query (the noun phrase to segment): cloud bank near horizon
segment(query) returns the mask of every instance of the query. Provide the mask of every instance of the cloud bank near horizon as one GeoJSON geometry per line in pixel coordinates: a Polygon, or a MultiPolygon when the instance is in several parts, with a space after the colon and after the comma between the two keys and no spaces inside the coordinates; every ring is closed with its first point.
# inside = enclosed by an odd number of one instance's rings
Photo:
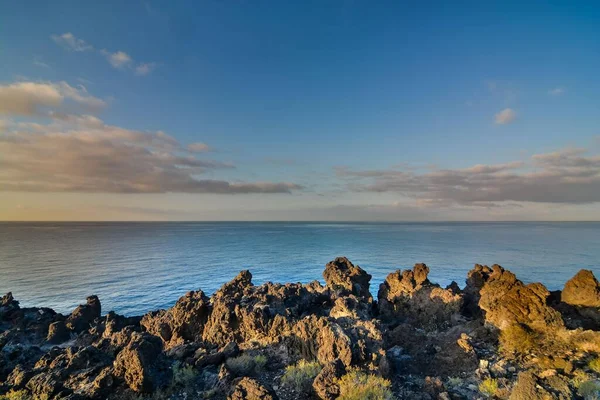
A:
{"type": "Polygon", "coordinates": [[[477,206],[492,207],[504,203],[521,202],[568,204],[584,204],[600,202],[600,155],[587,155],[587,149],[565,149],[555,152],[533,155],[528,163],[519,161],[504,164],[488,165],[478,165],[463,169],[437,169],[424,173],[398,169],[378,170],[355,170],[344,167],[336,167],[336,175],[346,182],[347,189],[351,191],[383,193],[395,193],[414,200],[418,204],[425,206],[450,207],[455,206],[477,206]]]}

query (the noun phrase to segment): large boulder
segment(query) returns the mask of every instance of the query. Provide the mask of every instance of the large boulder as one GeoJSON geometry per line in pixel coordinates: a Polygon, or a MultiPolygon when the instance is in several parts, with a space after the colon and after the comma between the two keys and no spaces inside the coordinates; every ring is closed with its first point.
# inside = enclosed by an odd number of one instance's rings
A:
{"type": "Polygon", "coordinates": [[[356,266],[345,257],[339,257],[328,263],[325,268],[323,274],[327,287],[334,291],[339,292],[340,295],[351,294],[364,299],[371,299],[371,295],[369,291],[369,283],[371,279],[371,275],[367,273],[357,265],[356,266]]]}
{"type": "Polygon", "coordinates": [[[66,321],[66,326],[71,330],[78,333],[89,329],[92,322],[101,316],[101,303],[97,296],[88,296],[86,304],[78,306],[69,316],[66,321]]]}
{"type": "Polygon", "coordinates": [[[393,321],[409,321],[417,324],[421,327],[436,328],[450,324],[453,317],[459,314],[462,304],[462,297],[459,292],[450,288],[444,289],[428,280],[429,268],[424,264],[416,264],[412,270],[398,270],[388,275],[386,279],[380,286],[378,293],[378,300],[379,314],[384,320],[393,321]]]}
{"type": "Polygon", "coordinates": [[[277,400],[278,398],[275,392],[270,388],[260,383],[254,379],[245,377],[235,381],[227,400],[277,400]]]}
{"type": "Polygon", "coordinates": [[[559,312],[547,305],[547,300],[551,293],[540,283],[533,283],[526,285],[516,278],[514,274],[495,264],[491,270],[484,268],[476,268],[475,273],[469,273],[471,278],[477,276],[477,280],[467,281],[467,287],[465,291],[479,298],[478,305],[485,314],[485,320],[502,330],[516,324],[523,325],[535,330],[541,331],[564,328],[564,324],[559,312]],[[483,278],[483,283],[479,280],[483,278]]]}
{"type": "Polygon", "coordinates": [[[592,271],[582,269],[571,279],[566,283],[561,294],[561,300],[565,303],[576,306],[591,307],[600,307],[600,284],[594,275],[592,271]]]}
{"type": "Polygon", "coordinates": [[[116,376],[123,378],[128,386],[133,390],[137,392],[151,392],[157,385],[158,381],[156,363],[162,351],[162,344],[160,339],[154,336],[146,334],[141,334],[134,332],[131,337],[130,341],[124,349],[119,352],[114,363],[114,371],[116,376]]]}
{"type": "Polygon", "coordinates": [[[351,339],[337,323],[329,321],[323,317],[317,317],[313,315],[305,318],[297,322],[293,328],[291,337],[299,348],[299,352],[305,359],[316,359],[323,364],[339,359],[344,365],[349,366],[352,364],[353,356],[353,344],[351,339]]]}

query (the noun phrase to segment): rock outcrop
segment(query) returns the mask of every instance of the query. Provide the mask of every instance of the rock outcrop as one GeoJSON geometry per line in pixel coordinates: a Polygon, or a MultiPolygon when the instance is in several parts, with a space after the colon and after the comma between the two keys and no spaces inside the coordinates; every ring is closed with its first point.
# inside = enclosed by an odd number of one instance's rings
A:
{"type": "Polygon", "coordinates": [[[94,320],[101,316],[101,303],[97,296],[89,296],[87,299],[87,303],[83,305],[79,305],[66,320],[66,324],[67,328],[74,332],[78,333],[88,329],[94,320]]]}
{"type": "Polygon", "coordinates": [[[588,307],[595,307],[600,308],[600,284],[591,270],[580,270],[575,276],[566,283],[561,294],[561,301],[570,305],[588,307]]]}
{"type": "Polygon", "coordinates": [[[546,304],[550,293],[541,283],[533,283],[526,285],[517,279],[515,275],[498,265],[494,265],[491,269],[485,266],[476,265],[475,269],[469,273],[469,277],[465,291],[468,295],[473,296],[479,307],[484,313],[486,321],[491,323],[501,330],[516,324],[524,325],[532,329],[544,331],[548,329],[559,329],[564,327],[560,313],[546,304]]]}
{"type": "Polygon", "coordinates": [[[598,312],[598,282],[590,271],[581,271],[565,285],[564,291],[551,293],[540,283],[524,284],[503,267],[477,265],[469,273],[464,291],[455,282],[445,289],[429,281],[427,265],[418,264],[411,270],[391,272],[380,286],[376,303],[369,292],[371,276],[342,256],[325,265],[325,287],[318,282],[253,285],[251,272],[244,270],[209,297],[200,290],[188,292],[169,309],[151,312],[141,317],[127,317],[111,312],[102,317],[100,301],[93,295],[67,317],[45,308],[22,308],[10,293],[0,299],[0,395],[17,392],[35,398],[81,400],[137,398],[143,396],[159,399],[206,398],[241,400],[288,400],[305,397],[333,400],[340,396],[340,381],[347,372],[362,374],[377,386],[384,377],[392,381],[391,389],[399,398],[430,399],[472,399],[491,395],[506,399],[574,399],[581,383],[600,379],[593,360],[600,352],[600,322],[595,319],[598,312]],[[282,384],[284,374],[295,372],[295,379],[307,379],[301,392],[282,384]],[[302,359],[320,364],[311,376],[290,367],[302,359]]]}
{"type": "Polygon", "coordinates": [[[409,322],[416,324],[422,327],[436,328],[438,325],[452,323],[454,317],[458,317],[462,305],[463,299],[459,291],[450,288],[444,289],[436,284],[432,284],[428,279],[429,268],[424,264],[416,264],[412,270],[398,270],[388,275],[386,279],[379,287],[378,300],[379,313],[382,319],[390,321],[409,322]]]}
{"type": "Polygon", "coordinates": [[[146,314],[141,320],[141,324],[147,332],[160,337],[171,346],[182,343],[186,341],[194,341],[201,340],[203,331],[210,312],[209,300],[201,290],[189,292],[178,300],[176,304],[169,310],[162,310],[146,314]]]}
{"type": "Polygon", "coordinates": [[[327,264],[323,273],[323,277],[325,280],[327,287],[341,295],[350,294],[363,299],[367,299],[371,298],[369,288],[371,276],[358,266],[356,266],[345,257],[339,257],[327,264]]]}

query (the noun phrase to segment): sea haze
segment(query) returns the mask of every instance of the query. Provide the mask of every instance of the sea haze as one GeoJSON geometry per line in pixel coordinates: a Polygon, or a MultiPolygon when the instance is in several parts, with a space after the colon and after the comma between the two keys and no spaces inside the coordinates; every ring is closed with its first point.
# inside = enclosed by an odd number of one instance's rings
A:
{"type": "Polygon", "coordinates": [[[371,291],[374,295],[386,275],[398,268],[404,269],[422,261],[431,267],[430,279],[445,286],[455,279],[461,287],[474,263],[491,264],[497,263],[515,272],[519,278],[527,282],[540,281],[552,290],[562,288],[564,282],[582,268],[591,269],[600,276],[600,222],[432,223],[251,223],[242,223],[0,223],[0,291],[11,291],[22,306],[46,306],[66,314],[92,294],[100,296],[104,312],[111,310],[128,315],[138,315],[154,309],[170,307],[185,291],[202,289],[209,295],[243,269],[251,270],[254,284],[266,282],[307,282],[317,279],[321,281],[324,264],[338,256],[345,256],[373,275],[371,291]]]}

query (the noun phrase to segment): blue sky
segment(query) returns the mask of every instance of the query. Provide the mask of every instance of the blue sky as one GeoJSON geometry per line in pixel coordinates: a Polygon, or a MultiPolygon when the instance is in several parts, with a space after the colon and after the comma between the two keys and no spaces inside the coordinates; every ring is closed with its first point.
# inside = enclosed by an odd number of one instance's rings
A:
{"type": "MultiPolygon", "coordinates": [[[[60,91],[60,103],[36,103],[34,112],[5,107],[1,114],[7,143],[0,150],[14,154],[10,170],[0,177],[1,215],[5,219],[343,219],[598,219],[600,195],[597,164],[600,105],[600,6],[591,2],[482,2],[403,4],[396,2],[321,1],[307,2],[207,2],[111,1],[92,3],[60,1],[50,3],[25,1],[2,4],[0,20],[0,99],[8,102],[23,94],[28,102],[40,100],[36,92],[53,87],[60,91]],[[21,157],[44,157],[14,139],[59,132],[80,138],[83,130],[97,132],[114,145],[129,149],[131,144],[113,138],[104,126],[151,134],[163,131],[182,146],[169,152],[180,155],[189,143],[204,143],[211,149],[193,157],[230,166],[206,167],[189,174],[193,179],[245,184],[266,183],[284,186],[253,187],[217,193],[154,182],[139,190],[140,173],[122,179],[118,190],[98,185],[65,184],[65,171],[86,170],[88,181],[106,182],[107,175],[99,176],[92,162],[78,165],[89,156],[67,154],[61,158],[78,160],[60,167],[50,157],[44,170],[57,169],[38,183],[17,166],[21,157]],[[442,170],[473,174],[472,166],[512,163],[525,163],[495,172],[493,183],[474,175],[461,176],[470,183],[459,188],[473,195],[451,194],[452,185],[437,186],[434,175],[442,170]],[[103,128],[68,125],[49,113],[92,115],[103,122],[103,128]],[[554,175],[547,201],[529,193],[549,184],[539,178],[562,169],[554,175]],[[104,103],[101,107],[81,109],[90,102],[68,96],[69,89],[104,103]],[[541,163],[531,155],[558,154],[562,164],[541,163]],[[590,194],[575,198],[561,194],[574,188],[590,194]],[[32,133],[27,121],[47,126],[32,133]],[[517,186],[505,181],[511,173],[521,180],[517,186]],[[411,175],[390,177],[389,171],[404,171],[411,175]],[[589,169],[573,172],[574,161],[589,169]]],[[[110,181],[120,181],[120,163],[110,181]]],[[[71,144],[56,145],[59,153],[71,144]]]]}

